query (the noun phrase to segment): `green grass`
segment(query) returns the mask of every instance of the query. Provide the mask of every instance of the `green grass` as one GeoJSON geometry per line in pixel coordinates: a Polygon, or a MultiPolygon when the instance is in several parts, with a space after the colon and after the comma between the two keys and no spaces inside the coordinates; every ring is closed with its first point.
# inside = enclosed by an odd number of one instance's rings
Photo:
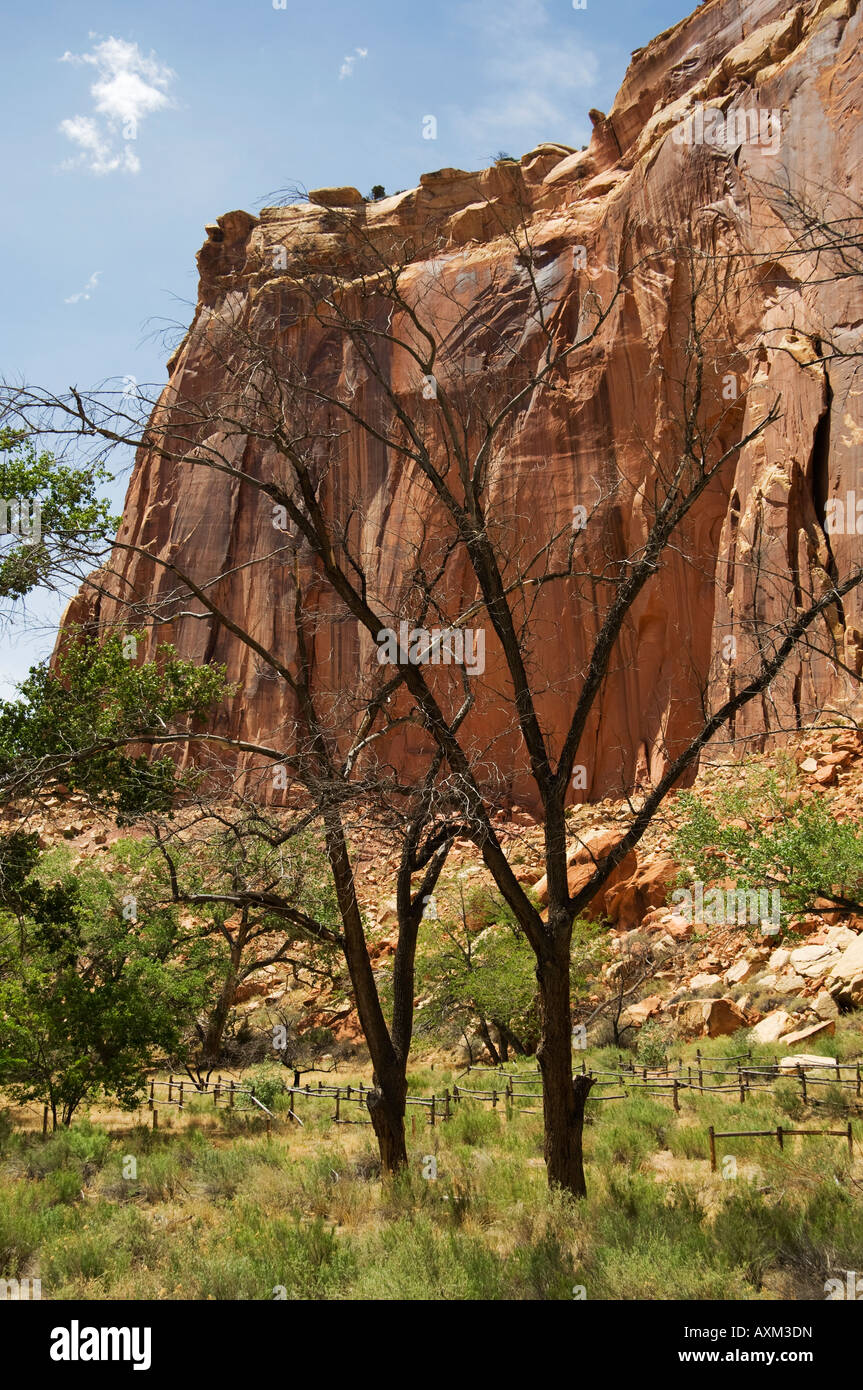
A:
{"type": "MultiPolygon", "coordinates": [[[[782,1077],[746,1099],[681,1091],[679,1115],[669,1099],[632,1091],[627,1100],[589,1103],[584,1146],[590,1193],[581,1204],[546,1188],[540,1119],[467,1100],[454,1107],[451,1120],[431,1127],[425,1110],[408,1111],[409,1170],[384,1184],[369,1127],[331,1125],[332,1100],[299,1099],[302,1129],[281,1120],[268,1143],[259,1118],[196,1105],[196,1113],[161,1112],[158,1131],[125,1117],[79,1125],[46,1138],[15,1126],[16,1111],[0,1112],[0,1277],[41,1277],[43,1298],[570,1300],[579,1285],[590,1299],[773,1299],[777,1276],[793,1298],[823,1297],[824,1280],[863,1261],[863,1165],[836,1139],[788,1139],[782,1151],[769,1139],[722,1139],[719,1155],[737,1158],[737,1178],[709,1173],[707,1130],[841,1127],[850,1116],[863,1140],[863,1118],[852,1091],[813,1086],[804,1105],[797,1080],[782,1077]],[[437,1179],[422,1176],[429,1155],[437,1161],[437,1179]]],[[[419,1065],[411,1075],[412,1091],[452,1089],[454,1072],[419,1065]]],[[[726,1065],[742,1046],[728,1039],[701,1044],[703,1068],[726,1065]]],[[[587,1054],[588,1065],[615,1067],[616,1049],[587,1054]]],[[[842,1056],[855,1055],[840,1032],[832,1042],[842,1056]]],[[[695,1047],[673,1048],[670,1053],[692,1063],[695,1047]]],[[[476,1090],[502,1086],[472,1074],[476,1090]]]]}

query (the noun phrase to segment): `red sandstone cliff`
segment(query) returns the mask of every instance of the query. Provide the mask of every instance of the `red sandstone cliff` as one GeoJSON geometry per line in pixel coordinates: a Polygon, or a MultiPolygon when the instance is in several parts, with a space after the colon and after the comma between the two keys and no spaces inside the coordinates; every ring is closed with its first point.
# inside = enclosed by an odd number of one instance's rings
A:
{"type": "MultiPolygon", "coordinates": [[[[335,253],[344,216],[362,220],[377,244],[433,226],[446,233],[448,290],[473,299],[502,332],[530,331],[523,285],[503,230],[524,206],[553,291],[560,332],[576,331],[590,285],[607,286],[625,244],[643,251],[663,228],[685,229],[706,206],[720,211],[730,231],[717,250],[752,251],[752,273],[734,295],[733,341],[754,346],[739,368],[748,390],[735,427],[742,435],[766,400],[782,394],[782,418],[740,454],[721,487],[710,487],[687,525],[689,556],[672,554],[638,603],[580,761],[588,765],[588,795],[596,797],[662,768],[667,744],[685,733],[698,708],[699,690],[721,641],[752,605],[752,576],[741,559],[759,549],[775,573],[776,615],[795,587],[803,595],[819,592],[834,563],[842,569],[863,547],[863,536],[825,533],[824,501],[854,491],[863,499],[863,417],[859,357],[820,358],[824,324],[848,351],[863,348],[862,277],[820,277],[809,261],[783,254],[795,229],[764,189],[789,175],[797,188],[820,189],[825,216],[846,216],[844,197],[863,201],[861,14],[858,0],[810,0],[790,8],[783,0],[712,0],[635,55],[610,114],[595,113],[592,143],[584,153],[544,144],[515,162],[474,173],[445,169],[422,177],[418,188],[370,205],[341,197],[220,217],[199,254],[199,303],[193,326],[170,362],[166,404],[178,393],[193,399],[218,387],[220,367],[211,309],[248,324],[285,271],[335,253]],[[732,149],[682,144],[672,132],[700,103],[780,112],[779,149],[749,142],[732,149]],[[335,224],[324,201],[350,205],[335,224]]],[[[491,489],[532,538],[565,528],[576,504],[588,503],[610,460],[629,480],[651,482],[650,450],[660,459],[669,424],[668,382],[679,376],[681,346],[672,328],[674,299],[682,292],[674,261],[664,261],[636,280],[590,353],[571,357],[562,389],[523,410],[498,461],[491,489]]],[[[131,481],[119,538],[173,557],[198,583],[272,548],[267,499],[208,469],[180,469],[140,450],[131,481]]],[[[344,445],[345,488],[361,500],[364,550],[382,603],[401,583],[404,539],[416,530],[416,479],[358,431],[344,445]]],[[[219,726],[230,733],[271,743],[290,717],[285,690],[247,649],[207,621],[181,617],[158,632],[189,658],[223,661],[240,690],[219,726]]],[[[546,727],[562,729],[571,697],[564,686],[586,658],[596,619],[580,605],[562,606],[559,593],[540,602],[535,617],[536,655],[547,685],[541,708],[546,727]]],[[[829,657],[796,659],[763,703],[750,705],[737,720],[737,734],[808,720],[817,709],[850,696],[849,678],[829,657]]],[[[219,593],[224,607],[268,647],[291,652],[293,612],[280,599],[280,560],[243,568],[219,593]]],[[[356,680],[357,635],[342,623],[317,638],[321,681],[350,692],[356,680]]],[[[863,597],[858,589],[832,620],[836,654],[857,674],[863,661],[863,597]]],[[[170,580],[147,560],[116,552],[127,595],[166,592],[170,580]]],[[[492,649],[476,717],[485,738],[499,735],[511,721],[493,700],[502,666],[492,649]]],[[[66,620],[122,621],[122,608],[82,592],[66,620]]],[[[644,533],[637,505],[614,515],[615,544],[629,552],[644,533]]],[[[503,735],[497,753],[512,764],[512,795],[525,797],[516,744],[503,735]]],[[[249,440],[243,466],[260,477],[267,453],[249,440]]]]}

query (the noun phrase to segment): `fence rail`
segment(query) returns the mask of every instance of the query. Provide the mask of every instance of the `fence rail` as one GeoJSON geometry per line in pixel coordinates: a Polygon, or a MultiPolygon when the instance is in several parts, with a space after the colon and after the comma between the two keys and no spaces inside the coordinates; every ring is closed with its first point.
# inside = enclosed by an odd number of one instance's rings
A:
{"type": "Polygon", "coordinates": [[[716,1131],[711,1124],[708,1131],[710,1154],[711,1172],[717,1172],[716,1139],[734,1137],[760,1138],[764,1137],[775,1138],[781,1150],[784,1146],[784,1137],[789,1136],[804,1136],[813,1137],[824,1136],[845,1138],[848,1146],[849,1156],[853,1157],[853,1140],[852,1125],[850,1121],[846,1129],[834,1131],[830,1130],[792,1129],[777,1125],[776,1130],[716,1131]]]}
{"type": "MultiPolygon", "coordinates": [[[[587,1095],[588,1102],[620,1101],[640,1092],[670,1100],[679,1114],[681,1091],[722,1096],[735,1094],[743,1104],[750,1092],[770,1091],[770,1083],[783,1077],[800,1082],[802,1100],[812,1107],[823,1103],[809,1093],[812,1086],[827,1085],[851,1088],[861,1097],[861,1060],[845,1063],[829,1058],[791,1068],[781,1066],[781,1059],[753,1065],[750,1052],[737,1057],[716,1059],[721,1062],[736,1061],[736,1067],[714,1066],[698,1050],[694,1067],[678,1059],[676,1067],[649,1068],[627,1065],[622,1057],[618,1068],[599,1068],[588,1071],[582,1062],[582,1073],[593,1077],[595,1089],[621,1087],[621,1091],[587,1095]],[[734,1077],[711,1086],[704,1076],[734,1077]],[[811,1070],[828,1070],[831,1076],[811,1076],[811,1070]]],[[[406,1096],[406,1106],[425,1109],[429,1126],[451,1119],[462,1100],[479,1100],[505,1112],[508,1118],[515,1114],[541,1115],[542,1090],[540,1070],[516,1071],[472,1064],[458,1075],[458,1080],[441,1094],[406,1096]],[[478,1073],[503,1083],[489,1088],[459,1084],[464,1076],[470,1081],[478,1073]],[[524,1090],[525,1085],[535,1087],[540,1078],[540,1089],[524,1090]],[[521,1102],[539,1102],[535,1109],[521,1102]]],[[[158,1105],[176,1106],[181,1112],[190,1100],[212,1095],[214,1108],[222,1104],[231,1112],[263,1114],[268,1138],[278,1117],[255,1095],[255,1086],[242,1086],[232,1078],[201,1081],[170,1074],[167,1080],[152,1076],[148,1084],[148,1102],[154,1130],[158,1127],[158,1105]]],[[[280,1090],[290,1098],[286,1122],[304,1125],[297,1111],[298,1099],[334,1102],[331,1123],[370,1126],[372,1119],[343,1113],[343,1107],[360,1106],[367,1110],[369,1087],[359,1084],[300,1083],[301,1071],[294,1070],[292,1086],[282,1081],[280,1090]]],[[[773,1137],[782,1148],[785,1136],[807,1135],[845,1138],[853,1157],[852,1124],[844,1130],[802,1130],[778,1126],[775,1130],[719,1131],[709,1127],[711,1169],[716,1172],[715,1139],[735,1137],[773,1137]]],[[[43,1118],[43,1134],[47,1133],[47,1106],[43,1118]]]]}

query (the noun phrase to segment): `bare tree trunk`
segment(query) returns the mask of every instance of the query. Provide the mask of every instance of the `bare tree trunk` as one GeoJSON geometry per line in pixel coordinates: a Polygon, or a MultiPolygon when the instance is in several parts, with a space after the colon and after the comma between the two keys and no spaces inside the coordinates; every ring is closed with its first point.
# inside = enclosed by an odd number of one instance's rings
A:
{"type": "Polygon", "coordinates": [[[207,1020],[202,1046],[202,1064],[204,1069],[215,1067],[221,1053],[224,1031],[235,999],[238,986],[238,979],[232,963],[224,982],[217,1001],[207,1020]]]}
{"type": "Polygon", "coordinates": [[[378,1142],[383,1172],[393,1173],[407,1164],[404,1118],[405,1112],[407,1058],[397,1054],[385,1022],[368,952],[343,828],[336,812],[330,810],[325,817],[328,855],[344,928],[344,951],[360,1021],[374,1067],[374,1090],[368,1094],[367,1105],[378,1142]]]}
{"type": "Polygon", "coordinates": [[[544,1152],[549,1184],[563,1188],[580,1198],[586,1195],[582,1140],[585,1101],[593,1083],[590,1076],[572,1075],[569,946],[558,939],[539,960],[537,971],[542,1036],[537,1056],[543,1079],[544,1152]]]}
{"type": "Polygon", "coordinates": [[[407,1091],[406,1080],[401,1088],[397,1085],[388,1087],[386,1091],[381,1087],[375,1073],[375,1088],[367,1093],[367,1105],[378,1143],[383,1173],[392,1174],[407,1166],[407,1157],[405,1127],[406,1095],[407,1091]]]}
{"type": "Polygon", "coordinates": [[[496,1066],[500,1065],[501,1058],[492,1038],[486,1019],[480,1013],[478,1025],[480,1033],[484,1041],[490,1057],[492,1064],[496,1066]]]}

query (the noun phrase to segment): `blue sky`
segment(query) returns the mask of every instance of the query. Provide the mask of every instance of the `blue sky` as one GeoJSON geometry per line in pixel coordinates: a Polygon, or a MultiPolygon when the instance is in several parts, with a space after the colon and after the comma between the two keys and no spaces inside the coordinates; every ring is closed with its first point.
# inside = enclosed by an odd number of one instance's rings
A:
{"type": "MultiPolygon", "coordinates": [[[[195,257],[206,223],[234,207],[256,212],[271,191],[293,185],[355,184],[363,193],[379,182],[390,192],[415,185],[421,172],[450,165],[467,169],[483,168],[500,149],[518,156],[543,139],[579,146],[589,139],[588,108],[610,109],[632,51],[689,13],[692,0],[589,0],[583,10],[566,0],[352,0],[285,0],[284,9],[267,0],[149,0],[147,4],[66,0],[8,5],[4,6],[2,158],[6,212],[0,223],[5,298],[0,324],[0,373],[57,389],[131,375],[141,382],[162,382],[166,352],[152,331],[168,321],[188,322],[196,291],[195,257]],[[436,116],[437,139],[423,138],[423,117],[436,116]]],[[[55,603],[39,598],[28,620],[0,637],[0,696],[50,649],[55,603]]]]}

